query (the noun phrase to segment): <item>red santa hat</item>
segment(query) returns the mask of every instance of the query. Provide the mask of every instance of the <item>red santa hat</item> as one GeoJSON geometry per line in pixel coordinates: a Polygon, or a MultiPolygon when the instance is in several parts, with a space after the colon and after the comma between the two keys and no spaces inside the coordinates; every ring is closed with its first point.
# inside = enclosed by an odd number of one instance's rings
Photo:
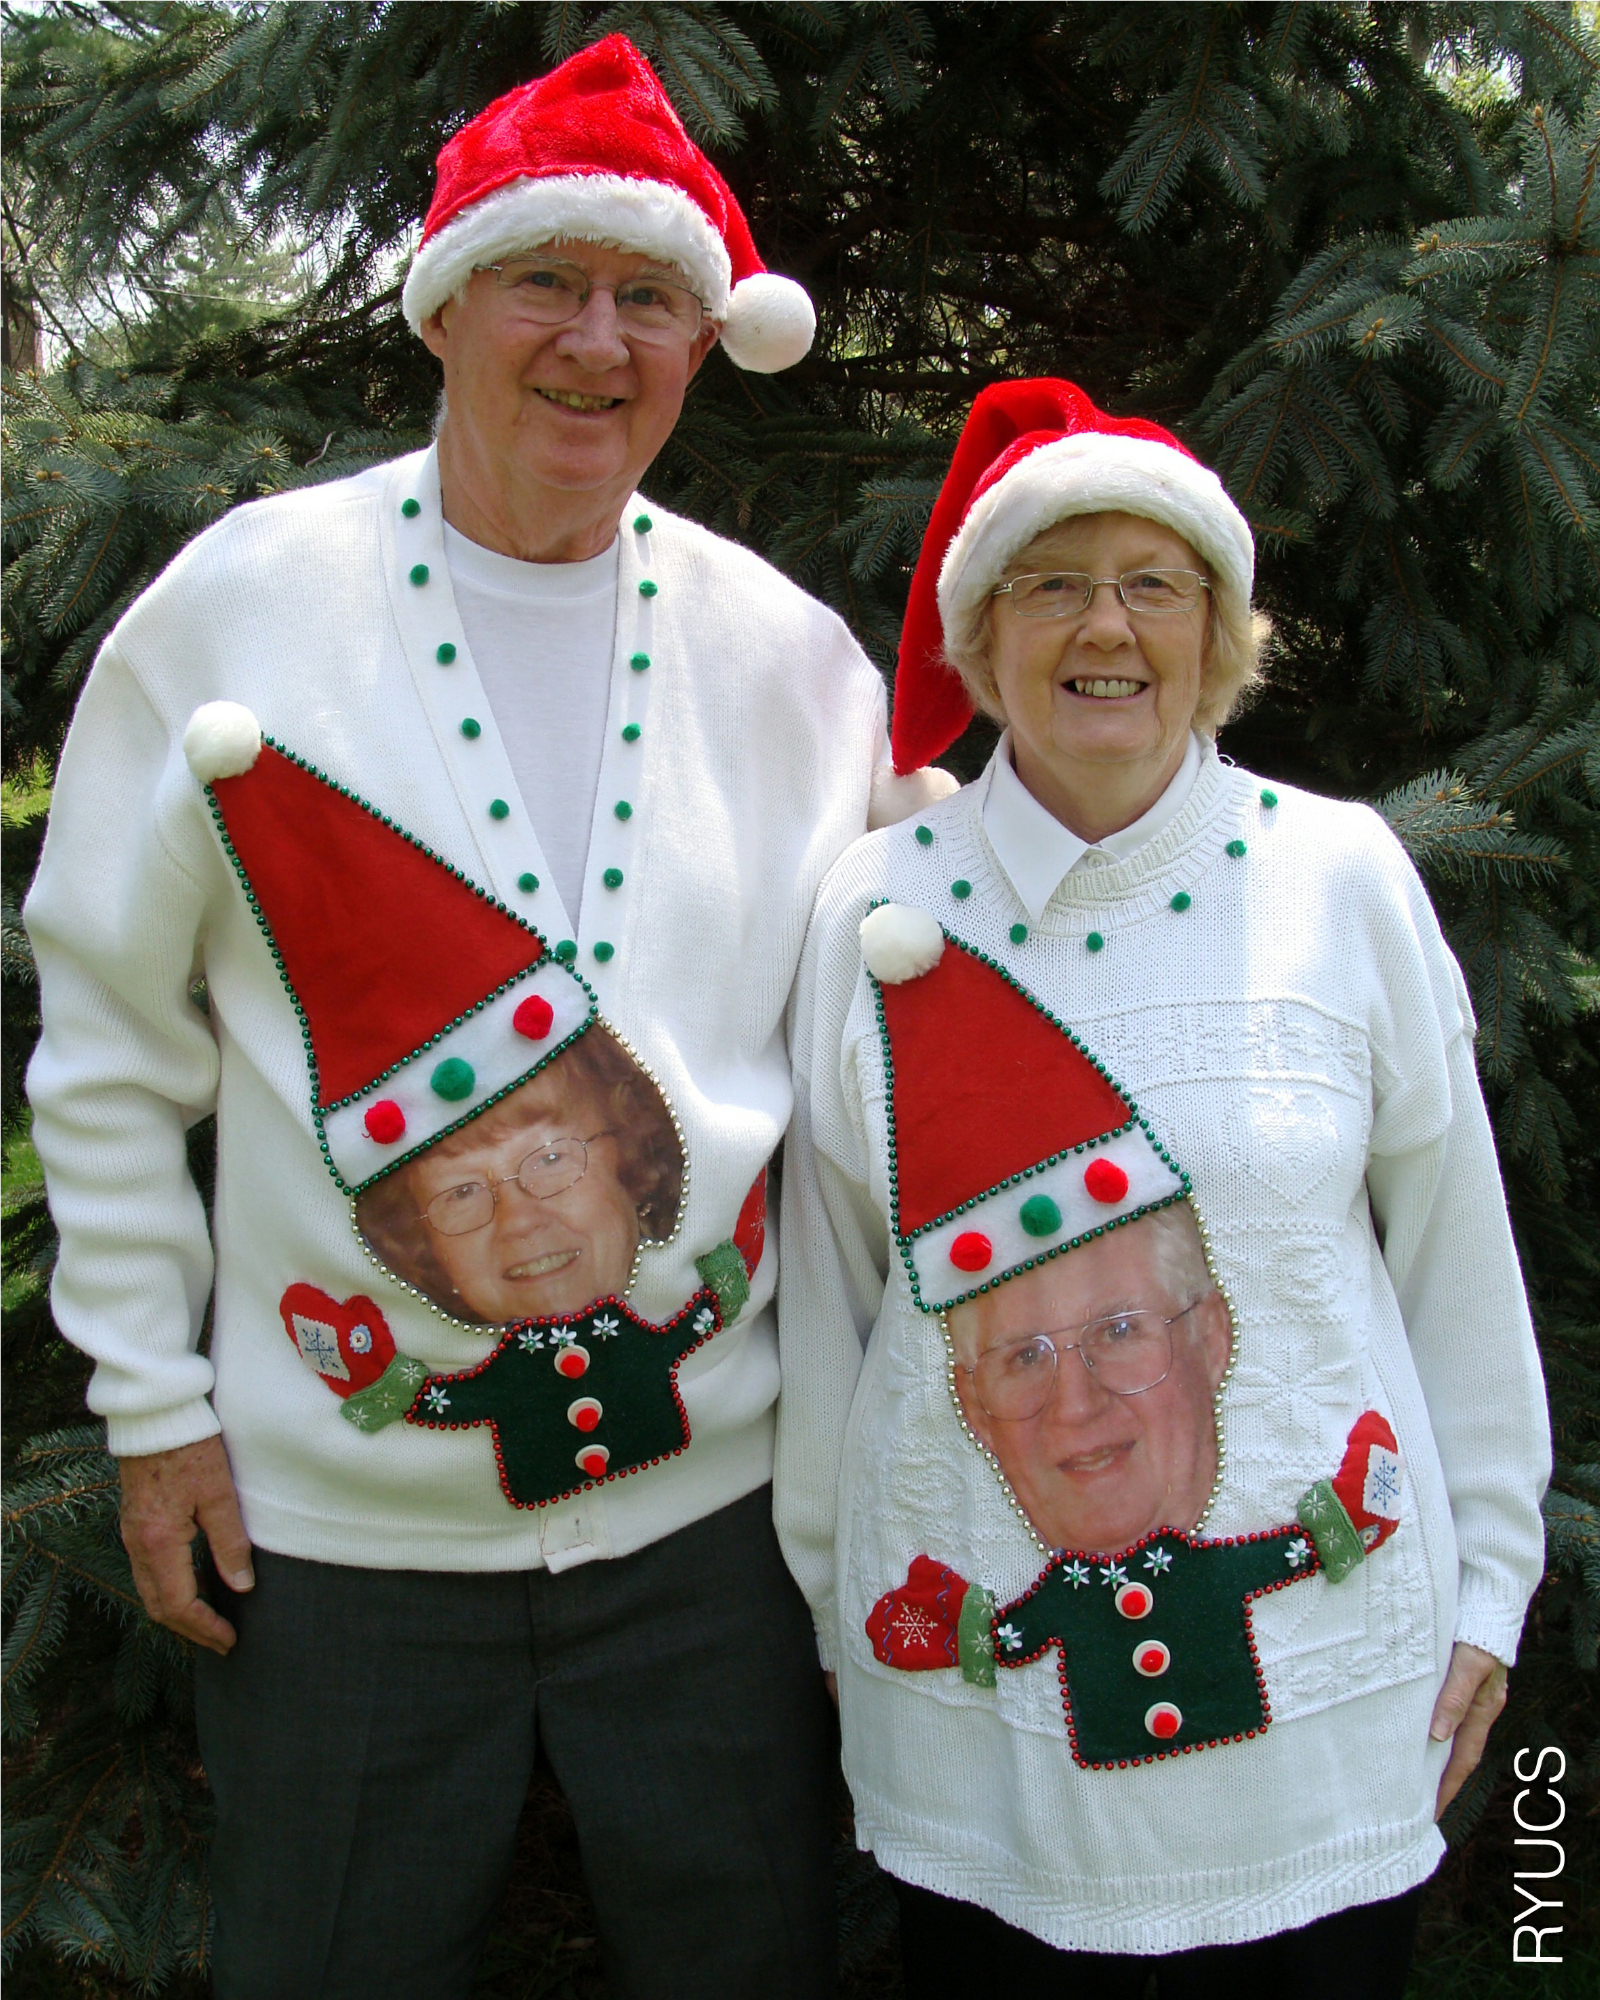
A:
{"type": "Polygon", "coordinates": [[[875,982],[889,1075],[892,1221],[913,1296],[925,1312],[949,1307],[1190,1193],[1189,1180],[1130,1099],[1077,1037],[994,963],[947,933],[927,911],[886,902],[870,912],[859,928],[864,961],[875,982]]]}
{"type": "Polygon", "coordinates": [[[815,310],[801,285],[765,270],[738,202],[720,174],[685,130],[651,67],[626,37],[615,33],[572,56],[557,69],[497,99],[446,143],[438,155],[436,190],[401,298],[405,315],[414,332],[463,287],[474,270],[500,257],[568,237],[660,258],[685,273],[722,331],[722,344],[736,366],[765,374],[791,366],[808,352],[815,330],[815,310]]]}
{"type": "Polygon", "coordinates": [[[1254,563],[1251,529],[1217,477],[1164,428],[1142,419],[1114,417],[1098,409],[1080,388],[1064,380],[1043,378],[993,384],[976,397],[931,516],[912,583],[902,632],[894,694],[893,745],[895,771],[906,773],[936,758],[968,726],[973,710],[965,687],[946,662],[965,648],[974,618],[1014,558],[1039,534],[1062,519],[1104,511],[1120,511],[1160,522],[1185,537],[1210,569],[1218,617],[1247,632],[1254,563]]]}
{"type": "Polygon", "coordinates": [[[186,760],[208,793],[219,831],[301,1018],[313,1092],[313,1114],[325,1160],[343,1191],[354,1194],[506,1095],[590,1026],[597,1015],[593,995],[579,976],[549,952],[540,934],[387,818],[263,735],[254,714],[238,703],[213,701],[196,710],[183,736],[186,760]]]}

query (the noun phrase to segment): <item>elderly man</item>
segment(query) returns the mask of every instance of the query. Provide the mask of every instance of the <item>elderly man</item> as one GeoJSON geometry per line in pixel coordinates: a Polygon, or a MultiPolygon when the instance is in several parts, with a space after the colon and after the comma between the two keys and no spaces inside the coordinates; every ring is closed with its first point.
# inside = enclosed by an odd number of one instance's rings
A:
{"type": "MultiPolygon", "coordinates": [[[[775,1244],[764,1241],[765,1172],[790,1112],[782,1017],[816,883],[865,822],[886,735],[880,681],[838,620],[751,555],[641,500],[637,489],[718,336],[739,366],[783,367],[808,346],[813,316],[800,288],[763,272],[738,206],[631,46],[615,36],[488,108],[448,144],[404,307],[443,370],[448,410],[435,450],[240,510],[191,543],[111,634],[86,688],[62,759],[49,838],[27,916],[41,971],[45,1031],[29,1080],[62,1248],[54,1301],[61,1328],[98,1363],[89,1397],[122,1464],[124,1537],[150,1614],[201,1647],[197,1718],[217,1808],[215,1990],[224,1997],[465,1995],[506,1871],[537,1743],[572,1802],[614,1995],[818,1995],[831,1986],[828,1716],[809,1623],[770,1530],[775,1244]],[[359,1194],[500,1099],[602,1020],[662,1092],[688,1163],[671,1241],[640,1243],[625,1298],[589,1302],[597,1397],[573,1394],[590,1352],[560,1320],[494,1328],[452,1317],[387,1268],[352,1226],[359,1194]],[[215,1107],[220,1135],[214,1245],[184,1163],[184,1128],[215,1107]],[[450,1390],[494,1363],[497,1403],[457,1422],[450,1390]],[[208,1603],[190,1557],[203,1534],[221,1585],[208,1603]]],[[[496,1201],[533,1200],[523,1164],[496,1172],[496,1201]]]]}
{"type": "Polygon", "coordinates": [[[949,1312],[957,1392],[968,1426],[996,1459],[1030,1520],[1050,1547],[1110,1553],[1125,1548],[1155,1528],[1194,1528],[1210,1500],[1218,1466],[1215,1397],[1232,1355],[1232,1329],[1226,1302],[1209,1274],[1193,1210],[1181,1202],[1081,1246],[1072,1256],[1045,1262],[949,1312]]]}

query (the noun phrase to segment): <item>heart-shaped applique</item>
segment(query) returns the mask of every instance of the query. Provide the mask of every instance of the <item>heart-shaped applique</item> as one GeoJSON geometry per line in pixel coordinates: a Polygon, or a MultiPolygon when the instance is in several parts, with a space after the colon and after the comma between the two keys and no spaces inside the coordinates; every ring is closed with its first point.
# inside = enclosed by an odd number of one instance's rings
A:
{"type": "Polygon", "coordinates": [[[286,1332],[307,1365],[342,1399],[372,1385],[395,1357],[395,1342],[380,1309],[370,1298],[357,1294],[342,1302],[307,1282],[289,1285],[280,1300],[280,1312],[286,1332]]]}

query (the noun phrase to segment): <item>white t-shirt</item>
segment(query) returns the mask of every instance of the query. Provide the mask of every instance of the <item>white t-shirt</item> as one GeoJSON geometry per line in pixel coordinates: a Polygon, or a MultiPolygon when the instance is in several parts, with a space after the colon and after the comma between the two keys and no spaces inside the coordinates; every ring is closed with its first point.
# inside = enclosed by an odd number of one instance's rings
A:
{"type": "Polygon", "coordinates": [[[531,563],[508,557],[477,544],[445,524],[443,530],[447,562],[465,635],[527,809],[570,921],[577,926],[602,752],[614,634],[618,557],[616,541],[594,559],[565,563],[531,563]]]}

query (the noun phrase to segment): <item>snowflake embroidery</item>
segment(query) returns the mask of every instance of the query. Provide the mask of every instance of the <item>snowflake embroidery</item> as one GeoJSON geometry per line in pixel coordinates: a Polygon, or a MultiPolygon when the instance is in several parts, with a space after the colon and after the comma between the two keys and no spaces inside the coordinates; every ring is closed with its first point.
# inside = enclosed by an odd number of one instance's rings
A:
{"type": "Polygon", "coordinates": [[[357,1405],[353,1408],[347,1404],[346,1410],[350,1420],[359,1428],[367,1428],[372,1420],[370,1411],[363,1405],[357,1405]]]}
{"type": "Polygon", "coordinates": [[[442,1386],[436,1384],[428,1387],[425,1393],[425,1399],[432,1411],[436,1414],[443,1413],[449,1406],[449,1396],[442,1386]]]}
{"type": "Polygon", "coordinates": [[[715,1322],[715,1316],[710,1306],[702,1306],[696,1315],[693,1322],[693,1330],[702,1335],[710,1331],[715,1322]]]}
{"type": "Polygon", "coordinates": [[[913,1604],[904,1604],[899,1608],[894,1622],[895,1630],[906,1643],[913,1646],[926,1644],[933,1636],[934,1629],[933,1622],[925,1610],[913,1604]]]}
{"type": "MultiPolygon", "coordinates": [[[[602,1314],[596,1317],[592,1323],[592,1332],[594,1337],[603,1339],[613,1337],[619,1331],[619,1323],[614,1315],[602,1314]]],[[[569,1332],[568,1339],[573,1337],[569,1332]]]]}
{"type": "Polygon", "coordinates": [[[525,1351],[532,1352],[542,1350],[545,1344],[543,1329],[529,1327],[520,1331],[518,1335],[518,1343],[525,1351]]]}
{"type": "Polygon", "coordinates": [[[1101,1566],[1100,1574],[1103,1584],[1120,1586],[1129,1582],[1125,1568],[1120,1562],[1101,1566]]]}
{"type": "Polygon", "coordinates": [[[1285,1551],[1285,1557],[1290,1567],[1297,1570],[1310,1558],[1311,1552],[1310,1543],[1302,1537],[1291,1542],[1285,1551]]]}
{"type": "Polygon", "coordinates": [[[348,1371],[340,1354],[336,1333],[332,1327],[323,1322],[296,1314],[294,1323],[302,1356],[321,1374],[348,1380],[348,1371]]]}
{"type": "Polygon", "coordinates": [[[1161,1573],[1170,1569],[1172,1564],[1172,1555],[1163,1547],[1158,1546],[1148,1551],[1144,1558],[1144,1566],[1153,1573],[1161,1573]]]}
{"type": "Polygon", "coordinates": [[[1008,1652],[1019,1651],[1023,1643],[1023,1634],[1015,1627],[1008,1623],[997,1628],[996,1636],[1008,1652]]]}
{"type": "Polygon", "coordinates": [[[1065,1565],[1062,1572],[1064,1579],[1069,1582],[1075,1590],[1091,1582],[1091,1570],[1080,1560],[1075,1560],[1065,1565]]]}
{"type": "Polygon", "coordinates": [[[1398,1459],[1386,1451],[1374,1449],[1370,1455],[1363,1502],[1369,1512],[1388,1518],[1398,1516],[1400,1493],[1400,1471],[1398,1459]]]}

